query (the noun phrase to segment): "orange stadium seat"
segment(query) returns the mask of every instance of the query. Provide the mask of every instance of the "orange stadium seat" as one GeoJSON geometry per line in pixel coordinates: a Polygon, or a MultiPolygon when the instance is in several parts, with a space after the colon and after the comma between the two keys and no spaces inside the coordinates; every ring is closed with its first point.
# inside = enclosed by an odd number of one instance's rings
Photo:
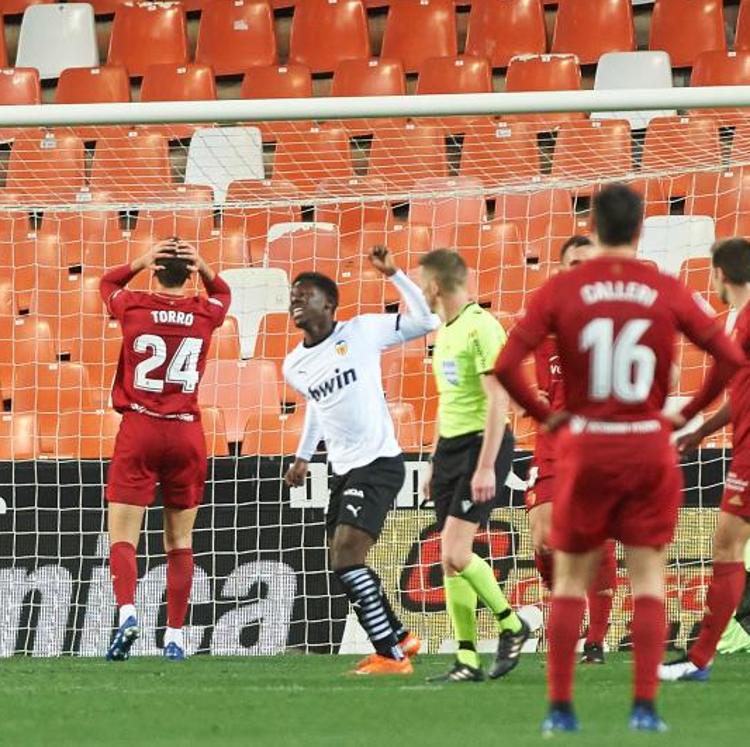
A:
{"type": "Polygon", "coordinates": [[[243,438],[246,420],[253,414],[280,414],[280,393],[277,369],[273,362],[260,360],[233,361],[227,360],[211,360],[206,363],[206,369],[199,390],[199,401],[202,407],[208,406],[219,407],[224,413],[227,437],[230,442],[240,442],[243,438]]]}
{"type": "Polygon", "coordinates": [[[252,256],[245,236],[239,232],[224,232],[198,241],[198,250],[202,257],[213,267],[218,271],[230,269],[236,269],[249,266],[252,261],[252,256]]]}
{"type": "Polygon", "coordinates": [[[20,366],[13,370],[13,387],[11,395],[13,412],[36,412],[39,418],[57,418],[60,413],[92,409],[89,384],[86,367],[79,363],[62,362],[20,366]]]}
{"type": "Polygon", "coordinates": [[[649,45],[649,49],[667,51],[674,67],[691,67],[700,53],[709,50],[722,50],[726,48],[723,6],[722,0],[656,0],[651,18],[649,45]]]}
{"type": "Polygon", "coordinates": [[[38,454],[38,441],[36,417],[32,414],[21,414],[1,413],[0,418],[0,460],[5,461],[30,460],[35,458],[38,454]]]}
{"type": "Polygon", "coordinates": [[[420,67],[416,90],[416,94],[471,93],[481,93],[492,92],[492,72],[488,59],[483,57],[457,56],[459,57],[448,57],[426,58],[420,67]]]}
{"type": "Polygon", "coordinates": [[[62,72],[55,91],[55,103],[64,104],[103,103],[122,103],[131,101],[131,90],[127,70],[122,66],[113,65],[93,68],[69,68],[62,72]]]}
{"type": "Polygon", "coordinates": [[[338,280],[339,294],[339,305],[337,311],[337,318],[344,320],[350,319],[357,315],[367,313],[385,313],[387,304],[395,302],[395,296],[380,274],[373,269],[369,269],[363,266],[359,271],[354,267],[351,271],[345,271],[339,274],[338,280]]]}
{"type": "Polygon", "coordinates": [[[302,332],[294,325],[289,314],[284,312],[264,314],[260,322],[255,344],[254,357],[266,359],[280,365],[286,356],[302,339],[302,332]]]}
{"type": "Polygon", "coordinates": [[[721,164],[721,150],[718,125],[711,117],[674,117],[658,117],[651,121],[647,129],[643,150],[642,171],[653,172],[682,170],[689,173],[662,179],[670,197],[681,197],[685,195],[689,185],[690,171],[697,171],[712,166],[719,168],[721,164]]]}
{"type": "Polygon", "coordinates": [[[92,400],[96,407],[106,406],[110,393],[116,370],[122,343],[122,336],[119,323],[105,317],[100,320],[92,319],[82,326],[82,333],[78,342],[71,351],[71,360],[82,362],[86,365],[92,400]]]}
{"type": "Polygon", "coordinates": [[[175,101],[188,100],[192,101],[215,100],[217,96],[216,86],[212,70],[208,65],[190,63],[184,64],[165,63],[167,64],[151,65],[146,68],[143,78],[140,94],[140,101],[175,101]]]}
{"type": "Polygon", "coordinates": [[[201,420],[204,432],[207,455],[210,457],[226,457],[230,455],[230,451],[225,426],[224,415],[221,409],[216,407],[203,407],[201,410],[201,420]]]}
{"type": "Polygon", "coordinates": [[[313,127],[310,131],[281,135],[278,140],[274,159],[273,181],[290,181],[304,194],[314,193],[321,180],[335,178],[340,179],[354,176],[348,133],[344,130],[313,127]]]}
{"type": "Polygon", "coordinates": [[[489,58],[492,67],[507,67],[512,57],[524,54],[542,54],[546,52],[546,33],[543,7],[541,0],[509,0],[499,3],[494,0],[473,0],[468,23],[466,46],[466,54],[489,58]]]}
{"type": "Polygon", "coordinates": [[[195,62],[211,67],[217,76],[242,74],[248,67],[273,65],[277,63],[277,50],[273,14],[267,0],[212,0],[206,4],[201,16],[195,55],[195,62]]]}
{"type": "Polygon", "coordinates": [[[97,191],[107,191],[112,199],[124,201],[136,200],[164,192],[173,186],[169,159],[167,138],[158,133],[132,131],[124,135],[109,137],[98,142],[94,154],[91,170],[91,189],[97,191]]]}
{"type": "MultiPolygon", "coordinates": [[[[420,256],[432,249],[433,241],[429,226],[411,222],[407,224],[397,223],[389,227],[378,223],[365,225],[360,233],[347,237],[342,243],[341,254],[347,268],[356,271],[359,266],[363,271],[370,268],[369,262],[366,258],[373,246],[380,245],[387,246],[397,262],[408,268],[415,267],[420,256]]],[[[398,300],[398,294],[392,296],[394,300],[398,300]]]]}
{"type": "Polygon", "coordinates": [[[59,203],[76,201],[75,197],[85,185],[84,145],[81,139],[74,135],[49,133],[21,133],[14,141],[8,166],[6,185],[6,193],[13,194],[18,200],[40,204],[52,202],[59,203]]]}
{"type": "Polygon", "coordinates": [[[40,423],[40,445],[42,456],[58,459],[109,459],[113,456],[116,437],[122,416],[112,409],[77,412],[65,412],[52,422],[44,418],[40,423]]]}
{"type": "Polygon", "coordinates": [[[520,122],[498,122],[493,124],[475,125],[465,133],[459,172],[462,177],[479,180],[488,188],[510,183],[523,183],[541,179],[541,163],[536,128],[520,122]]]}
{"type": "Polygon", "coordinates": [[[739,166],[720,172],[699,172],[691,176],[685,206],[685,215],[707,215],[715,220],[716,238],[728,238],[733,236],[750,234],[750,170],[739,166]]]}
{"type": "Polygon", "coordinates": [[[289,62],[297,64],[306,65],[315,73],[333,72],[339,62],[348,59],[361,59],[370,57],[370,40],[366,12],[361,0],[307,0],[295,8],[290,34],[289,51],[289,62]]]}
{"type": "Polygon", "coordinates": [[[413,198],[410,203],[409,222],[430,226],[434,248],[455,247],[456,233],[461,227],[480,223],[486,219],[486,201],[482,191],[482,185],[480,181],[463,177],[440,179],[420,179],[415,185],[415,193],[429,196],[413,198]]]}
{"type": "Polygon", "coordinates": [[[447,151],[444,131],[439,127],[408,123],[404,125],[382,130],[376,133],[373,139],[370,151],[368,171],[368,177],[385,181],[387,192],[412,190],[416,180],[428,177],[448,177],[447,151]]]}
{"type": "Polygon", "coordinates": [[[392,5],[389,10],[384,31],[381,56],[401,60],[407,73],[416,73],[425,60],[432,57],[454,56],[458,55],[457,40],[456,13],[453,0],[420,0],[420,2],[403,2],[392,5]]]}
{"type": "Polygon", "coordinates": [[[7,46],[5,36],[5,26],[2,14],[0,14],[0,67],[4,68],[8,66],[8,61],[7,46]]]}
{"type": "MultiPolygon", "coordinates": [[[[633,171],[630,125],[627,120],[588,120],[584,121],[563,123],[558,131],[552,163],[552,179],[581,179],[593,182],[601,179],[622,177],[633,171]]],[[[590,193],[591,186],[588,190],[584,187],[581,191],[590,193]]]]}
{"type": "Polygon", "coordinates": [[[0,320],[2,324],[2,343],[0,347],[0,382],[5,391],[11,382],[13,373],[17,370],[36,363],[54,363],[57,359],[55,344],[55,330],[48,320],[29,315],[11,319],[7,318],[0,320]]]}
{"type": "Polygon", "coordinates": [[[735,33],[735,50],[750,50],[750,2],[747,0],[741,0],[737,21],[735,33]]]}
{"type": "Polygon", "coordinates": [[[135,239],[146,238],[160,240],[177,235],[190,243],[210,238],[214,230],[214,218],[213,189],[204,185],[181,185],[171,190],[165,191],[162,198],[165,203],[176,206],[173,209],[161,210],[143,210],[139,211],[135,228],[132,235],[135,239]],[[186,205],[185,209],[177,207],[181,202],[186,205]]]}
{"type": "Polygon", "coordinates": [[[20,312],[29,312],[34,304],[41,305],[46,308],[59,308],[60,302],[60,293],[66,280],[75,285],[79,276],[71,275],[67,269],[62,270],[58,267],[34,263],[32,258],[31,263],[17,264],[13,272],[13,279],[16,305],[20,312]]]}
{"type": "Polygon", "coordinates": [[[632,51],[636,49],[636,41],[631,0],[560,0],[556,17],[552,45],[552,53],[574,53],[582,64],[596,64],[602,54],[619,51],[632,51]]]}
{"type": "Polygon", "coordinates": [[[283,456],[295,453],[303,430],[305,413],[305,409],[300,407],[290,414],[264,414],[252,413],[246,422],[241,450],[241,456],[283,456]]]}
{"type": "Polygon", "coordinates": [[[227,316],[222,325],[215,330],[211,340],[208,356],[208,360],[237,360],[241,359],[239,332],[239,328],[236,318],[232,316],[227,316]]]}
{"type": "Polygon", "coordinates": [[[382,196],[385,190],[385,185],[375,179],[352,178],[345,180],[325,180],[319,184],[316,197],[326,200],[315,205],[315,218],[316,222],[333,223],[338,227],[342,241],[349,240],[362,231],[365,225],[381,225],[385,229],[393,226],[394,218],[390,206],[384,199],[378,200],[368,198],[382,196]],[[326,202],[329,197],[341,197],[341,201],[336,203],[326,202]]]}
{"type": "Polygon", "coordinates": [[[41,103],[41,92],[39,74],[35,68],[1,68],[0,73],[0,105],[25,105],[41,103]]]}
{"type": "Polygon", "coordinates": [[[185,9],[180,3],[150,3],[148,4],[122,5],[116,9],[110,39],[107,64],[124,65],[131,76],[142,76],[149,65],[165,63],[184,64],[188,63],[188,45],[185,9]]]}
{"type": "Polygon", "coordinates": [[[718,314],[725,312],[726,308],[719,296],[714,290],[711,278],[712,272],[712,263],[709,257],[692,257],[682,262],[679,278],[687,287],[703,296],[718,314]]]}
{"type": "Polygon", "coordinates": [[[505,193],[496,195],[495,219],[514,222],[518,225],[527,257],[537,258],[541,264],[556,261],[560,246],[574,233],[576,224],[572,204],[571,194],[567,190],[559,189],[552,189],[528,193],[505,193]]]}
{"type": "Polygon", "coordinates": [[[291,279],[301,272],[316,271],[335,277],[338,269],[339,249],[339,236],[335,227],[312,223],[300,223],[294,225],[294,229],[285,232],[275,238],[269,239],[263,266],[282,268],[291,279]]]}
{"type": "Polygon", "coordinates": [[[704,52],[697,56],[691,72],[690,86],[750,85],[750,51],[709,50],[704,52]]]}
{"type": "Polygon", "coordinates": [[[338,63],[333,74],[331,96],[370,96],[401,95],[406,94],[406,80],[402,64],[399,60],[378,58],[344,60],[338,63]]]}

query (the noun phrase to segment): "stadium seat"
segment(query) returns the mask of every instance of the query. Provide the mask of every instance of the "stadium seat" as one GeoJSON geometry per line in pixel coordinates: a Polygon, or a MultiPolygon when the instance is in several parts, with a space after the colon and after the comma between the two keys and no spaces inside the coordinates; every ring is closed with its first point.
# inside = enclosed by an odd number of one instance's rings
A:
{"type": "Polygon", "coordinates": [[[128,4],[120,6],[116,10],[109,43],[108,65],[124,65],[131,76],[141,77],[149,65],[170,63],[186,65],[188,61],[188,44],[185,11],[181,3],[158,3],[128,4]]]}
{"type": "Polygon", "coordinates": [[[59,418],[51,422],[45,419],[40,422],[40,444],[41,456],[56,459],[109,459],[113,456],[115,442],[122,416],[112,409],[80,412],[66,412],[61,414],[59,418]]]}
{"type": "Polygon", "coordinates": [[[750,50],[750,2],[747,0],[741,0],[737,21],[735,33],[735,49],[738,51],[750,50]]]}
{"type": "Polygon", "coordinates": [[[232,182],[244,179],[263,180],[265,175],[263,161],[262,140],[260,131],[254,127],[201,127],[195,131],[188,147],[185,184],[210,186],[213,190],[215,202],[221,205],[226,198],[227,189],[232,182]]]}
{"type": "Polygon", "coordinates": [[[481,57],[457,56],[459,57],[448,57],[426,58],[420,67],[416,90],[416,94],[471,93],[481,93],[492,92],[492,72],[488,59],[481,57]]]}
{"type": "Polygon", "coordinates": [[[99,57],[93,8],[87,3],[69,3],[64,4],[37,5],[29,7],[24,13],[19,34],[16,66],[36,68],[42,80],[58,78],[64,69],[72,67],[91,67],[99,65],[99,57]]]}
{"type": "MultiPolygon", "coordinates": [[[[668,53],[659,51],[637,51],[635,52],[613,52],[602,55],[597,66],[594,84],[594,90],[615,90],[645,88],[669,89],[673,87],[671,62],[668,53]]],[[[633,130],[647,127],[650,121],[656,117],[672,116],[677,113],[673,110],[656,110],[633,111],[595,112],[590,116],[594,119],[628,119],[633,130]]]]}
{"type": "Polygon", "coordinates": [[[271,361],[255,360],[232,361],[228,360],[208,360],[199,390],[199,402],[202,407],[219,407],[224,414],[228,442],[242,442],[247,420],[252,414],[280,414],[280,393],[276,367],[271,361]]]}
{"type": "Polygon", "coordinates": [[[54,363],[57,359],[55,347],[55,330],[48,320],[39,318],[32,315],[28,315],[9,319],[4,319],[2,324],[3,334],[3,343],[0,347],[0,381],[5,389],[11,381],[13,373],[17,370],[36,363],[54,363]]]}
{"type": "Polygon", "coordinates": [[[246,237],[240,232],[221,232],[213,231],[211,237],[202,239],[198,243],[198,249],[200,254],[212,267],[221,272],[232,269],[240,269],[252,264],[253,258],[246,237]]]}
{"type": "Polygon", "coordinates": [[[387,201],[382,197],[385,192],[385,184],[375,179],[355,178],[343,180],[325,180],[319,184],[315,199],[315,222],[332,223],[337,226],[342,241],[349,240],[364,229],[365,224],[380,225],[389,229],[394,223],[393,213],[387,201]],[[341,201],[329,203],[328,199],[338,197],[341,201]]]}
{"type": "Polygon", "coordinates": [[[283,270],[272,268],[245,268],[222,271],[222,276],[231,287],[232,297],[229,313],[237,319],[239,325],[242,357],[249,358],[253,353],[260,323],[265,314],[276,312],[288,313],[290,284],[288,276],[283,270]]]}
{"type": "Polygon", "coordinates": [[[339,240],[338,231],[334,225],[304,222],[298,223],[277,224],[269,229],[267,251],[263,261],[264,266],[283,269],[289,276],[291,280],[301,272],[316,271],[335,277],[338,268],[339,248],[339,240]]]}
{"type": "Polygon", "coordinates": [[[277,50],[273,14],[267,0],[210,0],[202,11],[195,54],[196,63],[210,66],[216,75],[236,75],[244,72],[248,67],[273,65],[277,63],[277,50]]]}
{"type": "Polygon", "coordinates": [[[487,215],[486,202],[481,181],[464,177],[440,179],[420,179],[415,183],[414,192],[425,197],[415,197],[410,201],[409,222],[429,226],[432,235],[433,245],[436,248],[455,247],[456,233],[462,227],[468,225],[476,225],[484,221],[487,215]]]}
{"type": "MultiPolygon", "coordinates": [[[[432,249],[433,242],[429,226],[412,223],[397,223],[386,227],[382,223],[366,224],[358,234],[342,237],[341,254],[344,266],[341,270],[352,272],[356,275],[371,268],[370,262],[366,258],[374,245],[384,245],[388,247],[397,262],[405,268],[415,267],[420,256],[432,249]]],[[[398,301],[398,294],[386,292],[387,303],[398,301]]],[[[390,286],[386,286],[387,292],[390,286]]]]}
{"type": "Polygon", "coordinates": [[[715,222],[716,235],[718,239],[750,235],[750,170],[744,167],[739,166],[719,172],[698,172],[691,176],[685,204],[685,215],[710,216],[715,222]]]}
{"type": "Polygon", "coordinates": [[[303,430],[305,413],[304,408],[299,407],[291,414],[264,414],[252,413],[247,420],[242,441],[241,456],[285,456],[295,453],[303,430]]]}
{"type": "Polygon", "coordinates": [[[410,191],[417,179],[430,177],[448,177],[447,151],[444,132],[439,126],[419,125],[410,122],[403,125],[384,129],[375,133],[370,150],[368,176],[385,182],[387,192],[410,191]]]}
{"type": "Polygon", "coordinates": [[[693,257],[710,257],[710,248],[715,240],[715,229],[713,220],[706,216],[675,216],[657,216],[645,219],[638,247],[638,257],[655,261],[663,272],[677,276],[684,260],[693,257]]]}
{"type": "MultiPolygon", "coordinates": [[[[558,131],[552,163],[552,178],[559,180],[585,180],[593,183],[597,180],[611,178],[622,178],[633,170],[630,125],[628,121],[606,120],[584,121],[563,123],[558,131]]],[[[584,194],[591,194],[592,184],[581,186],[578,192],[584,194]]]]}
{"type": "Polygon", "coordinates": [[[691,290],[700,294],[711,306],[718,315],[726,311],[726,306],[714,289],[712,281],[712,262],[710,257],[691,257],[682,262],[679,273],[680,280],[691,290]]]}
{"type": "Polygon", "coordinates": [[[121,66],[104,66],[89,68],[69,68],[62,71],[55,92],[55,103],[62,104],[108,103],[130,102],[131,93],[127,70],[121,66]]]}
{"type": "Polygon", "coordinates": [[[24,105],[41,103],[41,92],[39,74],[37,70],[32,68],[2,68],[0,72],[0,105],[24,105]]]}
{"type": "Polygon", "coordinates": [[[495,207],[495,220],[512,221],[518,225],[527,257],[536,258],[542,264],[557,261],[560,247],[575,231],[576,224],[572,204],[571,194],[565,189],[546,189],[529,193],[501,193],[496,196],[495,207]]]}
{"type": "Polygon", "coordinates": [[[454,56],[458,55],[457,40],[456,11],[452,0],[420,0],[420,2],[401,2],[391,6],[388,13],[382,43],[382,57],[401,59],[406,73],[416,73],[427,58],[435,57],[454,56]]]}
{"type": "Polygon", "coordinates": [[[122,335],[119,322],[105,317],[100,320],[92,319],[82,326],[82,333],[79,343],[72,349],[70,354],[71,360],[81,362],[86,365],[92,400],[95,407],[106,407],[109,397],[116,370],[122,343],[122,335]]]}
{"type": "Polygon", "coordinates": [[[147,66],[143,78],[140,93],[140,101],[200,101],[215,100],[217,95],[215,82],[212,70],[208,65],[189,63],[185,65],[169,63],[147,66]]]}
{"type": "Polygon", "coordinates": [[[370,96],[401,95],[406,94],[406,81],[402,64],[399,60],[376,58],[354,59],[340,61],[334,71],[331,92],[331,96],[370,96]]]}
{"type": "Polygon", "coordinates": [[[234,317],[228,315],[225,319],[222,325],[215,330],[211,340],[208,356],[208,360],[239,360],[241,357],[241,353],[239,337],[239,329],[237,321],[234,317]]]}
{"type": "Polygon", "coordinates": [[[492,67],[506,68],[514,56],[528,54],[544,54],[546,50],[546,33],[543,7],[541,0],[507,0],[499,3],[494,0],[473,0],[468,24],[465,54],[489,58],[492,67]]]}
{"type": "Polygon", "coordinates": [[[214,216],[213,193],[210,187],[204,186],[181,185],[171,190],[165,192],[162,199],[164,203],[173,206],[167,209],[157,210],[143,209],[138,212],[137,222],[132,232],[133,239],[147,238],[154,240],[162,240],[172,236],[178,236],[190,242],[198,242],[210,238],[214,232],[214,216]],[[183,203],[185,207],[179,207],[183,203]]]}
{"type": "Polygon", "coordinates": [[[14,141],[8,166],[6,185],[6,193],[14,195],[16,200],[39,205],[53,203],[57,204],[76,201],[76,196],[85,185],[84,145],[80,138],[74,135],[50,132],[32,132],[20,134],[14,141]]]}
{"type": "MultiPolygon", "coordinates": [[[[581,86],[581,71],[576,55],[556,54],[554,55],[524,55],[515,57],[510,60],[506,76],[505,92],[570,90],[579,90],[581,86]]],[[[505,118],[509,120],[520,118],[537,124],[537,129],[554,129],[559,122],[585,118],[584,113],[566,113],[554,114],[549,113],[537,115],[520,115],[505,118]]]]}
{"type": "Polygon", "coordinates": [[[0,461],[17,461],[34,459],[38,454],[38,441],[36,417],[32,414],[21,414],[1,413],[0,418],[0,461]]]}
{"type": "Polygon", "coordinates": [[[362,59],[370,57],[370,40],[365,9],[361,0],[307,0],[303,3],[296,6],[292,22],[289,46],[289,61],[294,64],[306,65],[313,73],[332,73],[340,61],[350,59],[362,59]]]}
{"type": "MultiPolygon", "coordinates": [[[[698,86],[750,85],[750,50],[736,52],[720,50],[706,51],[697,57],[691,73],[690,86],[698,86]]],[[[693,114],[708,114],[715,118],[722,126],[734,126],[741,125],[746,118],[746,109],[723,109],[703,109],[693,110],[693,114]]]]}
{"type": "Polygon", "coordinates": [[[689,184],[690,172],[712,167],[719,168],[721,164],[721,150],[718,125],[711,117],[666,117],[653,119],[648,127],[643,148],[642,171],[655,176],[664,171],[675,172],[679,171],[688,172],[676,177],[663,177],[669,197],[681,197],[685,195],[689,184]]]}
{"type": "Polygon", "coordinates": [[[302,333],[294,324],[288,311],[265,314],[261,319],[252,357],[271,360],[280,366],[287,354],[302,341],[302,333]]]}
{"type": "Polygon", "coordinates": [[[290,181],[304,195],[314,194],[320,182],[326,179],[342,179],[354,176],[348,133],[341,129],[333,129],[314,127],[307,131],[296,134],[289,133],[279,136],[274,159],[273,174],[273,181],[290,181]]]}
{"type": "Polygon", "coordinates": [[[709,50],[722,50],[726,48],[723,6],[722,0],[656,0],[651,18],[649,45],[649,49],[666,51],[670,56],[673,67],[691,67],[700,53],[709,50]]]}
{"type": "Polygon", "coordinates": [[[131,131],[125,135],[113,136],[98,141],[94,154],[91,170],[91,180],[90,184],[92,191],[104,191],[109,193],[111,199],[127,202],[161,194],[173,186],[168,151],[168,142],[165,136],[158,133],[131,131]]]}
{"type": "MultiPolygon", "coordinates": [[[[340,272],[338,277],[339,303],[336,316],[340,320],[347,320],[361,314],[372,313],[385,313],[388,305],[397,303],[397,294],[392,293],[392,288],[377,271],[362,264],[361,268],[352,267],[352,269],[340,272]]],[[[408,266],[405,261],[397,260],[398,264],[404,269],[408,266]]]]}
{"type": "Polygon", "coordinates": [[[79,363],[63,362],[18,366],[13,371],[12,407],[14,413],[35,412],[39,418],[55,419],[62,413],[93,409],[90,397],[90,387],[85,366],[79,363]]]}
{"type": "Polygon", "coordinates": [[[577,56],[580,63],[585,65],[597,63],[602,54],[619,51],[632,51],[636,49],[636,41],[631,0],[560,0],[556,16],[551,51],[555,53],[571,53],[577,56]]]}
{"type": "Polygon", "coordinates": [[[230,451],[226,431],[224,415],[223,411],[219,408],[215,407],[201,407],[201,420],[204,433],[207,454],[209,458],[222,457],[226,457],[230,456],[230,451]]]}
{"type": "Polygon", "coordinates": [[[493,124],[474,125],[465,134],[459,171],[462,177],[480,180],[488,189],[510,183],[523,183],[540,179],[541,175],[540,153],[535,128],[524,123],[497,122],[493,124]]]}

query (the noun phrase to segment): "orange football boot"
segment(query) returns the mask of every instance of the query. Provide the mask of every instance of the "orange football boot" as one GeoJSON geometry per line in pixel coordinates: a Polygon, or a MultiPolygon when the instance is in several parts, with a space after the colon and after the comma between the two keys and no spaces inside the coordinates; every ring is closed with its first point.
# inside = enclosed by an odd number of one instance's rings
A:
{"type": "Polygon", "coordinates": [[[372,654],[359,663],[352,673],[358,675],[409,675],[413,673],[413,668],[410,659],[407,657],[401,660],[397,660],[377,654],[372,654]]]}
{"type": "Polygon", "coordinates": [[[421,640],[413,633],[409,632],[400,644],[400,647],[405,656],[412,658],[419,654],[422,644],[421,640]]]}

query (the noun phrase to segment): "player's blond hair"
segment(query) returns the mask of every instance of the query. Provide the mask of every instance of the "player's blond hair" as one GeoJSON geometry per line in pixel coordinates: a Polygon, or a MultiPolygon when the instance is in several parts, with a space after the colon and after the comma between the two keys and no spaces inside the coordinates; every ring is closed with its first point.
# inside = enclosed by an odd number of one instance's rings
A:
{"type": "Polygon", "coordinates": [[[467,266],[461,255],[454,251],[446,249],[436,249],[422,256],[419,261],[419,265],[432,273],[441,292],[452,293],[466,285],[468,274],[467,266]]]}

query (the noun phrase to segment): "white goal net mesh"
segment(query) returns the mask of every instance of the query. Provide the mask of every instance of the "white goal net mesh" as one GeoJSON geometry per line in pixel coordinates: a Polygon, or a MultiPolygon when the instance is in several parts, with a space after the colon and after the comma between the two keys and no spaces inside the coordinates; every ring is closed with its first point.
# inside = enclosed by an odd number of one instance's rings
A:
{"type": "MultiPolygon", "coordinates": [[[[750,118],[731,113],[660,117],[636,132],[623,112],[618,119],[565,115],[311,122],[257,122],[230,126],[168,125],[128,127],[4,128],[0,156],[0,385],[4,406],[0,421],[0,653],[101,655],[111,635],[115,612],[109,583],[103,485],[120,417],[110,409],[109,391],[118,358],[121,331],[102,306],[97,282],[105,269],[130,261],[156,240],[176,235],[192,243],[233,287],[231,315],[215,337],[199,393],[212,467],[195,539],[197,568],[189,617],[189,650],[226,654],[275,654],[291,648],[320,652],[355,650],[362,644],[338,585],[328,571],[323,524],[327,493],[324,454],[316,457],[307,486],[290,492],[280,481],[300,433],[305,403],[280,377],[281,361],[300,338],[286,314],[290,281],[305,269],[323,271],[340,283],[342,320],[364,312],[398,312],[399,298],[367,264],[369,248],[385,243],[405,270],[413,273],[422,254],[436,247],[453,248],[468,260],[472,293],[509,328],[533,291],[554,271],[561,244],[573,233],[586,233],[590,198],[605,181],[624,180],[644,194],[647,215],[639,255],[685,281],[722,314],[728,313],[710,292],[708,251],[714,239],[745,233],[750,220],[750,118]]],[[[433,441],[436,400],[428,338],[385,353],[383,386],[407,460],[407,479],[372,558],[399,613],[437,652],[452,635],[445,611],[433,509],[420,506],[417,475],[433,441]]],[[[686,503],[670,558],[668,589],[672,639],[683,645],[701,616],[711,538],[727,456],[728,437],[723,433],[685,463],[686,503]]],[[[490,559],[513,604],[545,604],[545,594],[533,565],[523,501],[524,479],[535,436],[532,422],[513,416],[518,451],[513,475],[490,525],[477,536],[477,551],[490,559]]],[[[159,508],[150,511],[139,552],[139,602],[145,635],[137,645],[142,653],[157,653],[164,625],[165,564],[159,508]]],[[[674,396],[689,397],[705,374],[705,358],[688,345],[679,344],[674,396]]],[[[607,643],[627,646],[631,599],[622,571],[607,643]]],[[[143,272],[130,285],[148,290],[150,277],[143,272]]],[[[493,636],[488,616],[481,634],[493,636]]]]}

